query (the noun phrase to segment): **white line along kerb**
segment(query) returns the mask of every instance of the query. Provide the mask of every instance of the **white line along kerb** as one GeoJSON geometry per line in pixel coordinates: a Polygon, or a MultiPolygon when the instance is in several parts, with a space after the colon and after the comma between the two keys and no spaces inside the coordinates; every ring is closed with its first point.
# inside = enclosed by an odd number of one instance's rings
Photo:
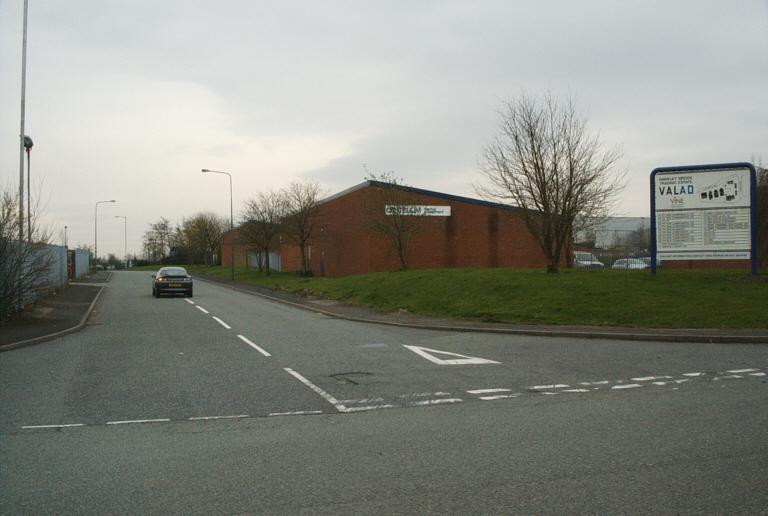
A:
{"type": "Polygon", "coordinates": [[[250,346],[254,349],[262,354],[267,357],[271,357],[271,354],[248,339],[242,335],[237,335],[238,338],[250,346]]]}
{"type": "Polygon", "coordinates": [[[428,360],[439,365],[458,365],[481,364],[499,364],[500,362],[490,360],[476,357],[472,357],[455,353],[431,349],[417,346],[403,345],[406,348],[428,360]],[[460,358],[446,359],[438,358],[435,354],[444,355],[460,358]]]}

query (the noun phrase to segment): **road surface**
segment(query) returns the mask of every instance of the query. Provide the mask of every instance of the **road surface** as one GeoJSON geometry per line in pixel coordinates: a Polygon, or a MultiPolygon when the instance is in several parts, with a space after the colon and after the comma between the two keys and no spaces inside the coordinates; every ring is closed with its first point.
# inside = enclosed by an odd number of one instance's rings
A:
{"type": "Polygon", "coordinates": [[[440,332],[354,323],[304,311],[210,283],[196,282],[194,299],[151,297],[150,273],[116,272],[85,330],[41,345],[0,353],[0,510],[3,514],[76,513],[287,513],[765,513],[768,501],[768,346],[627,342],[440,332]]]}

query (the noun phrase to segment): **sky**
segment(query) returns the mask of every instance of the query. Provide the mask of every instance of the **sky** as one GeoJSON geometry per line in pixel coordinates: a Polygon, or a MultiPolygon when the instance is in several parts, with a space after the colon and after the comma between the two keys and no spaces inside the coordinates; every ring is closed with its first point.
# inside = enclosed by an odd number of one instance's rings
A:
{"type": "MultiPolygon", "coordinates": [[[[525,94],[572,98],[606,146],[623,150],[617,169],[628,174],[615,215],[649,216],[649,175],[654,167],[768,159],[768,0],[604,1],[328,1],[68,0],[29,0],[26,111],[26,132],[34,141],[31,163],[33,204],[39,204],[42,224],[60,244],[67,225],[69,246],[94,245],[94,203],[115,198],[98,208],[99,254],[123,255],[126,216],[128,253],[140,253],[143,232],[162,216],[174,223],[205,210],[229,217],[229,185],[226,176],[200,173],[202,168],[231,172],[236,223],[245,201],[261,191],[282,188],[292,181],[317,180],[328,195],[362,182],[368,172],[392,171],[411,186],[475,198],[483,150],[498,131],[501,103],[525,94]]],[[[0,187],[18,193],[21,72],[22,0],[0,0],[0,187]]]]}

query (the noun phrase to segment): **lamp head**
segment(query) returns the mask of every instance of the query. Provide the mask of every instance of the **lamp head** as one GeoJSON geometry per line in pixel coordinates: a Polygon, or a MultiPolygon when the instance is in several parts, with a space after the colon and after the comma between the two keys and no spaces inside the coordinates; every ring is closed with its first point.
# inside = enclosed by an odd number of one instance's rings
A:
{"type": "Polygon", "coordinates": [[[25,149],[30,150],[33,146],[34,145],[33,141],[30,136],[25,135],[23,139],[25,149]]]}

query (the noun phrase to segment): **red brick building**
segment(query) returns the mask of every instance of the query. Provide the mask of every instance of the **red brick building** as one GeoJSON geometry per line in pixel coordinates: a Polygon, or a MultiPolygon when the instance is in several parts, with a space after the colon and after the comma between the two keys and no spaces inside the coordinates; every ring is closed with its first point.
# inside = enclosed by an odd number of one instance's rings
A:
{"type": "MultiPolygon", "coordinates": [[[[397,189],[407,194],[407,205],[429,207],[434,216],[423,216],[419,230],[413,236],[408,255],[407,268],[501,267],[528,268],[546,268],[546,260],[540,248],[525,226],[519,208],[463,197],[414,188],[397,186],[397,189]]],[[[367,221],[372,209],[384,214],[385,206],[376,190],[393,186],[373,181],[367,181],[321,201],[316,216],[316,235],[307,249],[308,268],[316,275],[341,276],[399,269],[399,259],[383,235],[371,229],[367,221]]],[[[278,248],[282,271],[300,271],[300,248],[283,241],[278,248]]],[[[223,263],[228,265],[230,258],[230,238],[237,238],[237,230],[226,234],[223,241],[223,263]]],[[[234,243],[236,264],[242,266],[248,263],[247,254],[240,244],[234,243]]],[[[567,255],[564,251],[562,264],[566,265],[567,255]]]]}

